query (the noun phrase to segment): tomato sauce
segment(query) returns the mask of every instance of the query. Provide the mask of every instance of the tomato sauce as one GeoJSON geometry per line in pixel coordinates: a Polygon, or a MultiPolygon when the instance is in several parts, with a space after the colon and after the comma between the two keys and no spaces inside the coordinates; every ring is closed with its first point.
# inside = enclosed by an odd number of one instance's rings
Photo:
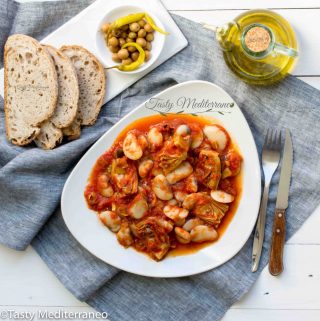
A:
{"type": "MultiPolygon", "coordinates": [[[[103,211],[112,209],[112,204],[116,203],[126,211],[127,205],[133,200],[137,193],[120,198],[114,195],[110,197],[105,197],[99,193],[99,177],[105,173],[110,171],[112,161],[117,153],[121,154],[123,146],[123,141],[129,131],[134,131],[139,134],[146,134],[151,126],[162,126],[168,122],[173,128],[177,128],[180,124],[185,124],[189,126],[191,130],[196,126],[200,126],[202,128],[206,125],[217,125],[226,132],[218,120],[200,116],[186,115],[154,115],[148,117],[142,118],[133,122],[124,129],[119,135],[111,147],[102,155],[98,159],[94,167],[88,180],[88,184],[85,190],[84,195],[87,201],[88,207],[98,213],[103,211]]],[[[230,203],[229,208],[218,227],[216,227],[220,238],[226,230],[237,210],[241,198],[242,190],[242,172],[240,169],[240,173],[235,176],[220,180],[219,187],[222,190],[235,196],[234,202],[230,203]]],[[[182,244],[173,240],[169,254],[173,256],[191,254],[213,243],[212,242],[196,243],[182,244]]],[[[219,155],[221,159],[227,159],[231,171],[236,168],[241,169],[241,156],[234,157],[231,155],[228,159],[228,153],[231,149],[240,155],[238,148],[231,137],[230,143],[224,152],[219,155]]],[[[142,181],[144,185],[151,185],[152,178],[150,176],[142,181]]],[[[164,216],[157,207],[156,210],[152,212],[152,216],[164,216]]],[[[193,156],[186,159],[193,165],[196,161],[193,156]]],[[[128,160],[128,168],[124,172],[129,170],[133,162],[128,160]]],[[[138,250],[142,250],[137,242],[133,246],[138,250]]],[[[208,191],[202,186],[200,191],[208,191]]],[[[153,151],[149,154],[154,157],[153,151]]],[[[128,216],[127,221],[132,221],[128,216]]],[[[179,186],[179,182],[175,185],[179,186]]]]}

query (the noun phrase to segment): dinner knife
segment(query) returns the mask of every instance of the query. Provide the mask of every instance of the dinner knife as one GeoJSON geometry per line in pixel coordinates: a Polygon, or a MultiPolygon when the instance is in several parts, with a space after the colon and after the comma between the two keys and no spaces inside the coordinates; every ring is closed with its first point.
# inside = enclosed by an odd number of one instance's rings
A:
{"type": "Polygon", "coordinates": [[[283,155],[282,166],[281,170],[275,211],[274,218],[272,234],[270,253],[269,258],[269,273],[275,276],[280,274],[283,270],[283,251],[285,240],[286,228],[286,224],[285,213],[288,206],[289,193],[292,169],[293,159],[293,149],[291,137],[290,133],[288,129],[286,129],[286,134],[283,155]]]}

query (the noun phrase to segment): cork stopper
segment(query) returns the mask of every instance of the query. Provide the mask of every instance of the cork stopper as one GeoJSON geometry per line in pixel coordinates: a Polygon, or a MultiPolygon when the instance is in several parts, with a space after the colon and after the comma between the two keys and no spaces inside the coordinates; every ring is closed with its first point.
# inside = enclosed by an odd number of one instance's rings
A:
{"type": "Polygon", "coordinates": [[[255,26],[246,32],[244,40],[245,44],[249,50],[253,51],[251,52],[259,53],[264,51],[267,50],[271,42],[271,38],[269,32],[264,28],[259,26],[255,26]]]}

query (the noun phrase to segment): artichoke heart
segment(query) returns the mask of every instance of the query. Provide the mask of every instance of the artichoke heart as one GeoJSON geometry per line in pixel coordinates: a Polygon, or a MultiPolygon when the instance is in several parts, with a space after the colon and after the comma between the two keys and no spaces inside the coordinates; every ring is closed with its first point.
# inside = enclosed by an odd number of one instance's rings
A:
{"type": "Polygon", "coordinates": [[[193,211],[196,216],[206,222],[210,224],[210,225],[217,226],[220,224],[222,219],[228,210],[229,206],[225,204],[220,203],[211,199],[209,202],[202,204],[196,206],[193,211]]]}
{"type": "Polygon", "coordinates": [[[197,180],[207,187],[213,190],[217,190],[221,175],[221,163],[219,153],[211,150],[200,150],[199,156],[196,168],[195,173],[197,180]]]}
{"type": "Polygon", "coordinates": [[[139,240],[138,244],[143,250],[148,252],[154,259],[158,261],[164,258],[170,247],[170,241],[168,236],[163,228],[157,222],[157,217],[149,217],[133,225],[137,237],[139,240]]]}
{"type": "Polygon", "coordinates": [[[171,172],[179,166],[187,157],[187,151],[183,150],[182,150],[178,147],[175,146],[172,141],[168,141],[163,148],[159,153],[158,159],[159,161],[159,165],[163,170],[164,174],[166,175],[171,172]]]}
{"type": "Polygon", "coordinates": [[[119,192],[123,192],[125,194],[132,194],[138,192],[138,179],[137,170],[133,163],[129,163],[126,157],[121,158],[113,159],[112,163],[111,174],[111,179],[113,183],[117,188],[119,192]]]}

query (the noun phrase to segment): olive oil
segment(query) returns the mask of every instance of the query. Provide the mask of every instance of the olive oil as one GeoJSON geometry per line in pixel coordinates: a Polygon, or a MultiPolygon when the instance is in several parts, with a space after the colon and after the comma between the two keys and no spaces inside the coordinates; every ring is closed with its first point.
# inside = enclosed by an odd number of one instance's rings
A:
{"type": "Polygon", "coordinates": [[[286,75],[292,71],[297,60],[298,52],[298,46],[295,34],[289,23],[281,16],[273,11],[265,10],[250,10],[238,16],[232,21],[223,26],[216,29],[216,36],[223,50],[224,58],[230,69],[238,76],[245,81],[251,84],[268,85],[283,79],[286,75]]]}

